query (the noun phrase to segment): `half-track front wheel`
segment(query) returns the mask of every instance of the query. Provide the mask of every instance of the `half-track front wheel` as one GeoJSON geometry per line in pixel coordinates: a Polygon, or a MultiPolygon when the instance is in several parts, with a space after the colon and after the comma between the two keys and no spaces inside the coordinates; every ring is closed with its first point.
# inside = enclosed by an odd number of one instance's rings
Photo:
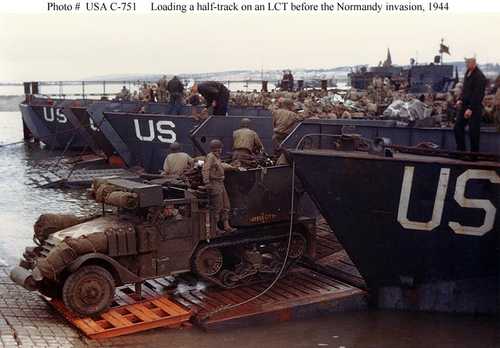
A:
{"type": "Polygon", "coordinates": [[[64,284],[62,294],[63,300],[66,306],[74,312],[82,316],[96,315],[106,310],[110,305],[113,299],[114,295],[115,286],[113,277],[107,270],[102,267],[94,265],[88,265],[82,267],[68,277],[64,284]]]}

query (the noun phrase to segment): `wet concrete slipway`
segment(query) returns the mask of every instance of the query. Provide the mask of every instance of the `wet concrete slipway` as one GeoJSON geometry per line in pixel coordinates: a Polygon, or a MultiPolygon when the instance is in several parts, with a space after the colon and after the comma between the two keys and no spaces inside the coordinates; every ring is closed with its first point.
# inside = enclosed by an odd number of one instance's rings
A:
{"type": "MultiPolygon", "coordinates": [[[[67,191],[38,188],[31,183],[31,178],[45,171],[49,166],[57,165],[57,154],[39,150],[24,144],[0,147],[0,347],[68,347],[93,346],[203,347],[260,347],[347,347],[500,347],[500,326],[496,318],[441,314],[397,312],[374,310],[330,314],[326,316],[287,322],[205,332],[194,328],[177,330],[159,329],[97,343],[83,337],[60,317],[35,293],[30,293],[14,285],[8,278],[8,268],[14,264],[26,245],[31,243],[32,226],[39,214],[46,212],[62,212],[87,213],[95,211],[99,208],[86,201],[82,191],[67,191]]],[[[20,140],[23,135],[19,112],[0,112],[0,145],[20,140]]]]}

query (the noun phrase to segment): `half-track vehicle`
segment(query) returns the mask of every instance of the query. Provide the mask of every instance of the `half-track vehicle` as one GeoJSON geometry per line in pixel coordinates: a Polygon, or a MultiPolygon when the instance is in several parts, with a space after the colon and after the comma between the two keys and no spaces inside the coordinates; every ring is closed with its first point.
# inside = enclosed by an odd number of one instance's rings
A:
{"type": "Polygon", "coordinates": [[[203,280],[224,288],[231,288],[251,283],[275,279],[283,266],[287,268],[302,257],[312,257],[315,251],[315,220],[295,214],[290,219],[291,185],[291,168],[284,166],[227,173],[225,184],[232,204],[231,223],[237,230],[231,233],[221,233],[212,219],[210,199],[202,187],[164,180],[153,182],[138,182],[116,178],[95,180],[91,192],[95,200],[103,205],[102,212],[95,216],[79,218],[73,215],[44,214],[36,221],[34,239],[36,246],[27,248],[19,265],[12,270],[11,279],[30,290],[36,290],[49,297],[60,297],[68,308],[82,316],[94,315],[106,310],[113,301],[115,287],[127,284],[140,284],[148,279],[191,272],[203,280]]]}

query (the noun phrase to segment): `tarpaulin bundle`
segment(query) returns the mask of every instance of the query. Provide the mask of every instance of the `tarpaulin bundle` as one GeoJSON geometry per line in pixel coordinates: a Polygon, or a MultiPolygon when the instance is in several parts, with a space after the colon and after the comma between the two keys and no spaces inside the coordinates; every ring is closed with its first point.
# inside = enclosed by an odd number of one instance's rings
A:
{"type": "Polygon", "coordinates": [[[128,209],[135,209],[138,205],[138,195],[135,193],[120,191],[115,191],[110,193],[105,197],[104,202],[107,204],[118,207],[128,209]]]}
{"type": "Polygon", "coordinates": [[[34,225],[34,236],[38,241],[42,242],[48,238],[50,234],[54,233],[63,229],[73,226],[82,222],[86,219],[72,214],[41,214],[37,220],[34,225]]]}
{"type": "Polygon", "coordinates": [[[117,178],[115,177],[107,177],[105,178],[95,178],[93,181],[91,188],[91,196],[99,203],[104,203],[106,196],[110,193],[114,191],[119,190],[116,186],[109,184],[108,180],[117,178]]]}
{"type": "Polygon", "coordinates": [[[95,196],[96,202],[101,203],[105,203],[106,201],[107,196],[118,189],[115,186],[106,184],[101,184],[103,185],[98,186],[96,190],[95,191],[95,196]]]}
{"type": "Polygon", "coordinates": [[[110,184],[104,179],[95,179],[93,183],[92,188],[96,202],[103,203],[122,208],[131,209],[135,209],[138,205],[138,195],[135,193],[124,191],[118,187],[114,185],[110,184]]]}
{"type": "Polygon", "coordinates": [[[68,237],[51,250],[45,258],[41,257],[37,259],[36,266],[44,277],[52,280],[56,280],[61,271],[81,255],[94,252],[103,253],[107,253],[108,247],[108,241],[105,233],[100,232],[98,233],[93,233],[89,235],[85,235],[75,239],[68,237]]]}

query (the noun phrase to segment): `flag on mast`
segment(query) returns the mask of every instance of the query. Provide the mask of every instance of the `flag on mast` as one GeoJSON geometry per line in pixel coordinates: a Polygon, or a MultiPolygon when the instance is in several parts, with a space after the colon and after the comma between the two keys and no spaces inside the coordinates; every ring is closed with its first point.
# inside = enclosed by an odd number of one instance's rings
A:
{"type": "Polygon", "coordinates": [[[449,46],[444,45],[444,39],[441,40],[441,41],[439,53],[441,54],[445,53],[449,55],[450,55],[450,51],[449,46]]]}

